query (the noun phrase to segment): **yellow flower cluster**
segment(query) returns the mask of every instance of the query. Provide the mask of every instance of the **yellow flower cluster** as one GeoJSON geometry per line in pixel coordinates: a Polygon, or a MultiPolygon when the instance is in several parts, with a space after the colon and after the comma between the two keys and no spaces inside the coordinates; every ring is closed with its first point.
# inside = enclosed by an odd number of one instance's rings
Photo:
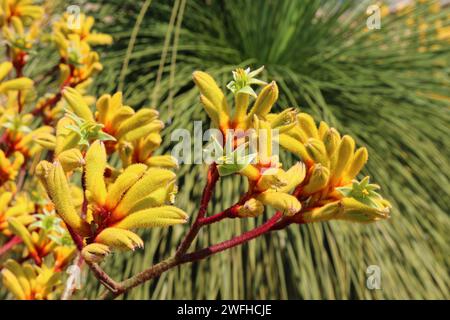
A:
{"type": "Polygon", "coordinates": [[[187,222],[187,216],[185,212],[171,205],[175,188],[175,174],[167,169],[157,168],[149,168],[144,164],[135,164],[128,166],[112,183],[107,183],[104,176],[107,165],[107,154],[104,144],[100,141],[95,141],[88,149],[84,158],[79,164],[86,163],[82,167],[84,179],[85,191],[88,207],[84,217],[77,211],[71,199],[68,180],[62,164],[58,161],[52,162],[42,161],[37,168],[37,173],[55,206],[57,213],[74,232],[82,237],[86,245],[83,250],[83,255],[87,260],[96,261],[102,258],[112,249],[133,249],[144,245],[139,236],[132,232],[132,229],[174,225],[187,222]]]}
{"type": "MultiPolygon", "coordinates": [[[[225,95],[211,76],[203,72],[194,72],[193,78],[201,94],[200,99],[213,124],[221,130],[226,138],[230,130],[256,130],[256,135],[263,138],[259,143],[257,153],[252,162],[240,167],[233,164],[218,165],[220,174],[238,173],[248,178],[249,188],[245,198],[245,202],[238,207],[238,215],[247,217],[262,214],[265,204],[285,213],[294,221],[300,223],[337,219],[349,220],[357,222],[369,222],[387,218],[389,214],[390,204],[375,191],[380,187],[369,183],[368,176],[360,182],[354,180],[368,159],[367,150],[362,147],[355,151],[355,141],[349,136],[342,136],[333,128],[329,128],[325,122],[321,122],[318,129],[311,115],[299,113],[292,109],[286,109],[279,113],[270,113],[278,97],[278,88],[275,82],[267,84],[254,78],[262,69],[254,71],[238,69],[233,73],[235,79],[227,86],[234,94],[235,110],[232,114],[225,95]],[[277,155],[271,154],[275,129],[281,146],[298,157],[302,162],[296,164],[287,170],[283,170],[277,155]],[[264,86],[257,95],[251,87],[252,83],[264,86]],[[255,98],[252,106],[249,110],[251,96],[255,98]]],[[[245,147],[246,140],[245,135],[234,134],[234,148],[245,147]]]]}
{"type": "Polygon", "coordinates": [[[3,276],[3,284],[14,296],[17,300],[49,300],[55,298],[56,294],[62,289],[61,276],[61,272],[55,272],[55,270],[44,265],[41,267],[27,263],[21,265],[14,260],[10,259],[5,263],[5,267],[1,272],[3,276]]]}

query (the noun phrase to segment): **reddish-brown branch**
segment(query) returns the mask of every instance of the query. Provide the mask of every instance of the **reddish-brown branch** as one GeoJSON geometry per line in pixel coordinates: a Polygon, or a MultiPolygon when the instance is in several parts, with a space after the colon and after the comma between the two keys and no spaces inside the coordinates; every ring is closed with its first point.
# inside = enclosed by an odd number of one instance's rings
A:
{"type": "Polygon", "coordinates": [[[219,176],[215,162],[209,166],[207,178],[207,182],[203,191],[202,197],[199,210],[196,219],[185,237],[177,250],[176,255],[178,257],[184,254],[189,248],[199,231],[202,225],[201,226],[200,220],[204,218],[206,214],[209,202],[210,202],[215,186],[219,178],[219,176]]]}
{"type": "Polygon", "coordinates": [[[281,212],[278,212],[268,220],[262,225],[256,228],[244,233],[241,235],[220,243],[211,246],[183,256],[183,262],[191,262],[196,261],[202,259],[211,255],[242,244],[259,236],[271,230],[271,229],[279,220],[283,215],[281,212]]]}
{"type": "Polygon", "coordinates": [[[9,239],[9,241],[5,243],[1,248],[0,246],[0,257],[4,254],[8,252],[10,250],[16,245],[22,243],[22,239],[18,236],[13,236],[13,237],[9,239]]]}
{"type": "Polygon", "coordinates": [[[228,218],[235,217],[237,210],[238,205],[233,205],[233,206],[219,213],[215,214],[211,216],[205,217],[201,219],[199,219],[199,224],[202,226],[211,224],[222,220],[226,218],[228,218]]]}
{"type": "Polygon", "coordinates": [[[121,286],[115,292],[111,290],[101,295],[99,299],[113,299],[132,288],[137,286],[151,279],[159,276],[166,271],[184,263],[194,262],[205,258],[209,256],[231,248],[245,243],[268,232],[273,226],[283,215],[281,212],[278,212],[262,225],[256,228],[242,234],[231,239],[211,246],[188,254],[184,254],[167,259],[143,271],[118,284],[121,286]]]}

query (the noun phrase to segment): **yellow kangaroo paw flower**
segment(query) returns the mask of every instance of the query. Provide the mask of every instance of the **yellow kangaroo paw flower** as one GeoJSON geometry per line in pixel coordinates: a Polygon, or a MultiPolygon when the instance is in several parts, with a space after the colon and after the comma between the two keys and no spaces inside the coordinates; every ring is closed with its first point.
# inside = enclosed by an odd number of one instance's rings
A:
{"type": "Polygon", "coordinates": [[[6,221],[8,221],[8,225],[10,230],[16,235],[20,237],[27,248],[31,255],[36,256],[37,256],[37,252],[33,242],[32,237],[30,233],[26,227],[17,220],[17,218],[11,217],[6,221]]]}
{"type": "Polygon", "coordinates": [[[8,74],[11,70],[12,70],[13,66],[11,62],[7,61],[0,64],[0,80],[3,80],[8,74]]]}
{"type": "Polygon", "coordinates": [[[327,153],[328,157],[332,156],[336,150],[339,144],[341,137],[340,139],[340,134],[333,128],[331,128],[325,132],[323,136],[323,142],[325,146],[327,153]]]}
{"type": "Polygon", "coordinates": [[[263,204],[268,205],[278,210],[282,211],[289,216],[293,215],[298,212],[301,208],[301,204],[298,199],[291,195],[286,193],[270,191],[266,191],[258,195],[256,199],[262,202],[263,204]]]}
{"type": "Polygon", "coordinates": [[[134,130],[147,124],[148,124],[154,120],[158,114],[152,109],[144,108],[146,109],[141,109],[132,116],[126,120],[122,122],[118,129],[116,133],[116,137],[119,138],[121,137],[130,131],[134,130]]]}
{"type": "Polygon", "coordinates": [[[105,184],[104,179],[104,172],[106,168],[107,162],[106,151],[103,142],[97,140],[91,145],[86,153],[85,160],[86,163],[85,168],[85,172],[86,194],[89,200],[98,204],[99,205],[103,205],[105,202],[107,193],[105,184]]]}
{"type": "Polygon", "coordinates": [[[33,86],[33,82],[31,79],[24,77],[6,81],[1,83],[0,86],[0,93],[3,93],[10,90],[20,90],[31,89],[33,86]]]}
{"type": "Polygon", "coordinates": [[[279,192],[289,193],[290,192],[301,183],[302,183],[305,177],[306,173],[306,168],[304,164],[300,162],[298,162],[287,171],[286,172],[286,185],[278,189],[279,192]]]}
{"type": "Polygon", "coordinates": [[[259,117],[264,118],[270,111],[274,104],[278,98],[278,85],[273,81],[262,89],[253,105],[247,118],[249,122],[253,120],[253,115],[257,115],[259,117]]]}
{"type": "Polygon", "coordinates": [[[152,167],[171,168],[178,168],[178,162],[176,158],[170,155],[161,155],[159,156],[153,156],[146,160],[145,162],[148,166],[152,167]]]}
{"type": "Polygon", "coordinates": [[[304,186],[303,191],[306,194],[311,194],[316,192],[322,189],[327,186],[329,180],[330,174],[330,172],[328,168],[318,163],[312,168],[312,172],[308,183],[304,186]]]}
{"type": "Polygon", "coordinates": [[[65,100],[75,114],[81,118],[87,121],[94,121],[93,115],[89,107],[85,101],[82,96],[76,89],[69,87],[65,87],[63,91],[63,96],[65,100]]]}
{"type": "Polygon", "coordinates": [[[130,209],[139,201],[159,187],[169,184],[175,180],[176,176],[173,172],[165,169],[157,168],[149,168],[143,177],[134,184],[125,194],[119,204],[114,211],[114,216],[119,217],[124,216],[128,214],[130,209]]]}
{"type": "Polygon", "coordinates": [[[279,138],[279,142],[281,146],[297,156],[305,162],[311,159],[306,150],[305,146],[299,141],[293,138],[286,134],[280,134],[279,138]]]}
{"type": "Polygon", "coordinates": [[[193,80],[199,89],[201,94],[207,99],[211,102],[215,109],[219,112],[227,115],[228,117],[230,114],[230,109],[227,103],[226,98],[221,90],[218,86],[214,79],[208,74],[200,71],[195,71],[192,76],[193,80]]]}
{"type": "Polygon", "coordinates": [[[71,197],[71,193],[65,174],[61,165],[59,162],[55,162],[49,171],[46,180],[48,192],[58,214],[64,221],[68,225],[77,233],[83,236],[88,236],[90,233],[90,227],[88,223],[82,219],[76,211],[72,203],[71,197]]]}
{"type": "Polygon", "coordinates": [[[306,135],[309,138],[319,139],[319,134],[313,118],[308,114],[306,113],[301,113],[297,115],[297,120],[300,128],[306,135]]]}
{"type": "Polygon", "coordinates": [[[259,201],[253,198],[247,200],[244,204],[238,208],[238,215],[241,217],[256,217],[260,215],[264,212],[264,205],[259,201]]]}
{"type": "Polygon", "coordinates": [[[164,124],[162,121],[158,120],[153,120],[152,122],[144,126],[139,127],[126,133],[123,137],[126,141],[135,141],[139,139],[148,135],[149,133],[154,132],[159,132],[164,128],[164,124]]]}
{"type": "Polygon", "coordinates": [[[109,255],[110,251],[109,247],[106,245],[98,243],[91,243],[83,248],[81,253],[83,258],[87,261],[98,263],[102,261],[107,255],[109,255]]]}
{"type": "Polygon", "coordinates": [[[83,166],[85,163],[85,161],[79,149],[73,148],[68,150],[67,150],[60,153],[57,157],[58,161],[60,162],[62,166],[64,171],[67,172],[73,171],[73,170],[83,166]]]}
{"type": "Polygon", "coordinates": [[[14,260],[13,259],[9,259],[5,264],[5,268],[9,269],[15,276],[17,279],[26,297],[31,295],[31,289],[30,284],[25,273],[22,268],[21,265],[14,260]]]}
{"type": "Polygon", "coordinates": [[[330,161],[327,155],[327,151],[326,150],[323,142],[319,140],[311,137],[305,145],[306,150],[311,159],[315,162],[327,167],[330,165],[330,161]]]}
{"type": "Polygon", "coordinates": [[[130,187],[134,185],[143,175],[147,169],[146,165],[142,164],[134,164],[127,167],[122,174],[120,174],[113,184],[111,184],[108,190],[107,197],[107,202],[106,204],[109,209],[114,209],[120,201],[124,193],[126,193],[130,187]]]}
{"type": "Polygon", "coordinates": [[[5,268],[1,271],[3,278],[3,282],[4,286],[18,299],[21,300],[25,300],[28,298],[27,297],[17,278],[9,269],[5,268]]]}
{"type": "Polygon", "coordinates": [[[356,177],[358,173],[359,173],[366,163],[368,159],[368,153],[366,148],[362,147],[355,152],[353,159],[351,163],[346,170],[345,175],[348,180],[350,180],[356,177]]]}
{"type": "Polygon", "coordinates": [[[354,150],[355,144],[354,140],[350,136],[346,135],[341,139],[337,152],[334,155],[332,160],[331,175],[332,179],[331,180],[332,185],[339,180],[352,158],[354,150]]]}

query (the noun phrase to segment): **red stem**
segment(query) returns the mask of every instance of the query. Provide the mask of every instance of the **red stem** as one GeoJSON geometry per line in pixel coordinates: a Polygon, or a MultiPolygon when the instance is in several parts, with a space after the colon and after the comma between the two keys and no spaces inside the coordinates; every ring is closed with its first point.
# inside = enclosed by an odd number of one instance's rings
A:
{"type": "Polygon", "coordinates": [[[0,248],[0,256],[1,256],[6,253],[16,245],[22,243],[22,239],[18,236],[13,236],[10,240],[1,247],[0,248]]]}
{"type": "Polygon", "coordinates": [[[256,228],[242,234],[231,239],[211,246],[183,256],[182,259],[183,263],[186,262],[191,262],[199,260],[214,254],[242,244],[259,236],[271,230],[271,229],[279,220],[283,215],[281,212],[278,212],[268,220],[262,225],[256,228]]]}
{"type": "Polygon", "coordinates": [[[205,217],[201,219],[199,219],[199,224],[202,226],[211,224],[222,220],[226,218],[234,217],[235,216],[238,205],[233,205],[233,206],[219,213],[215,214],[211,216],[205,217]]]}
{"type": "Polygon", "coordinates": [[[200,207],[195,221],[177,250],[176,257],[183,255],[189,248],[191,244],[195,238],[202,225],[200,222],[205,216],[207,211],[208,205],[211,199],[214,188],[219,178],[219,176],[215,162],[210,165],[208,172],[207,182],[203,191],[200,207]]]}

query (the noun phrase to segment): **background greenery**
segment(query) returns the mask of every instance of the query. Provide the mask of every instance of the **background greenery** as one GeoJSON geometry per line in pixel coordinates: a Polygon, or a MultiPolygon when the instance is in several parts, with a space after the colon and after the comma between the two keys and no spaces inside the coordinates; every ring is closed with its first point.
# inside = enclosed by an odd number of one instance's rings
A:
{"type": "MultiPolygon", "coordinates": [[[[236,66],[266,67],[265,78],[276,80],[280,87],[280,98],[277,108],[296,106],[313,115],[317,121],[325,120],[369,149],[369,163],[364,171],[383,187],[383,194],[394,204],[391,220],[368,225],[335,222],[291,227],[192,265],[184,265],[126,294],[126,299],[232,299],[236,298],[257,299],[365,299],[450,298],[450,289],[449,149],[449,80],[450,40],[443,35],[450,20],[450,10],[428,0],[382,17],[380,30],[367,30],[365,9],[372,3],[363,1],[277,0],[207,0],[139,1],[106,0],[82,3],[82,10],[97,17],[97,30],[114,36],[114,45],[101,49],[104,68],[94,87],[97,94],[123,89],[126,103],[134,107],[156,106],[166,124],[162,153],[170,152],[170,131],[175,128],[192,129],[194,119],[208,121],[198,101],[198,93],[191,80],[191,73],[198,69],[211,72],[224,88],[236,66]],[[366,288],[366,268],[371,265],[379,265],[382,272],[382,290],[371,291],[366,288]]],[[[132,254],[117,254],[107,259],[104,267],[116,280],[130,276],[172,253],[188,227],[147,231],[145,248],[132,254]]],[[[182,165],[179,171],[179,193],[176,204],[192,215],[196,212],[207,167],[199,165],[182,165]]],[[[202,231],[195,245],[199,247],[228,238],[259,223],[260,219],[229,220],[202,231]]],[[[217,212],[233,203],[246,185],[238,178],[220,181],[210,213],[217,212]]],[[[90,278],[80,295],[95,298],[102,289],[90,278]]],[[[286,165],[295,160],[283,157],[286,165]]]]}

